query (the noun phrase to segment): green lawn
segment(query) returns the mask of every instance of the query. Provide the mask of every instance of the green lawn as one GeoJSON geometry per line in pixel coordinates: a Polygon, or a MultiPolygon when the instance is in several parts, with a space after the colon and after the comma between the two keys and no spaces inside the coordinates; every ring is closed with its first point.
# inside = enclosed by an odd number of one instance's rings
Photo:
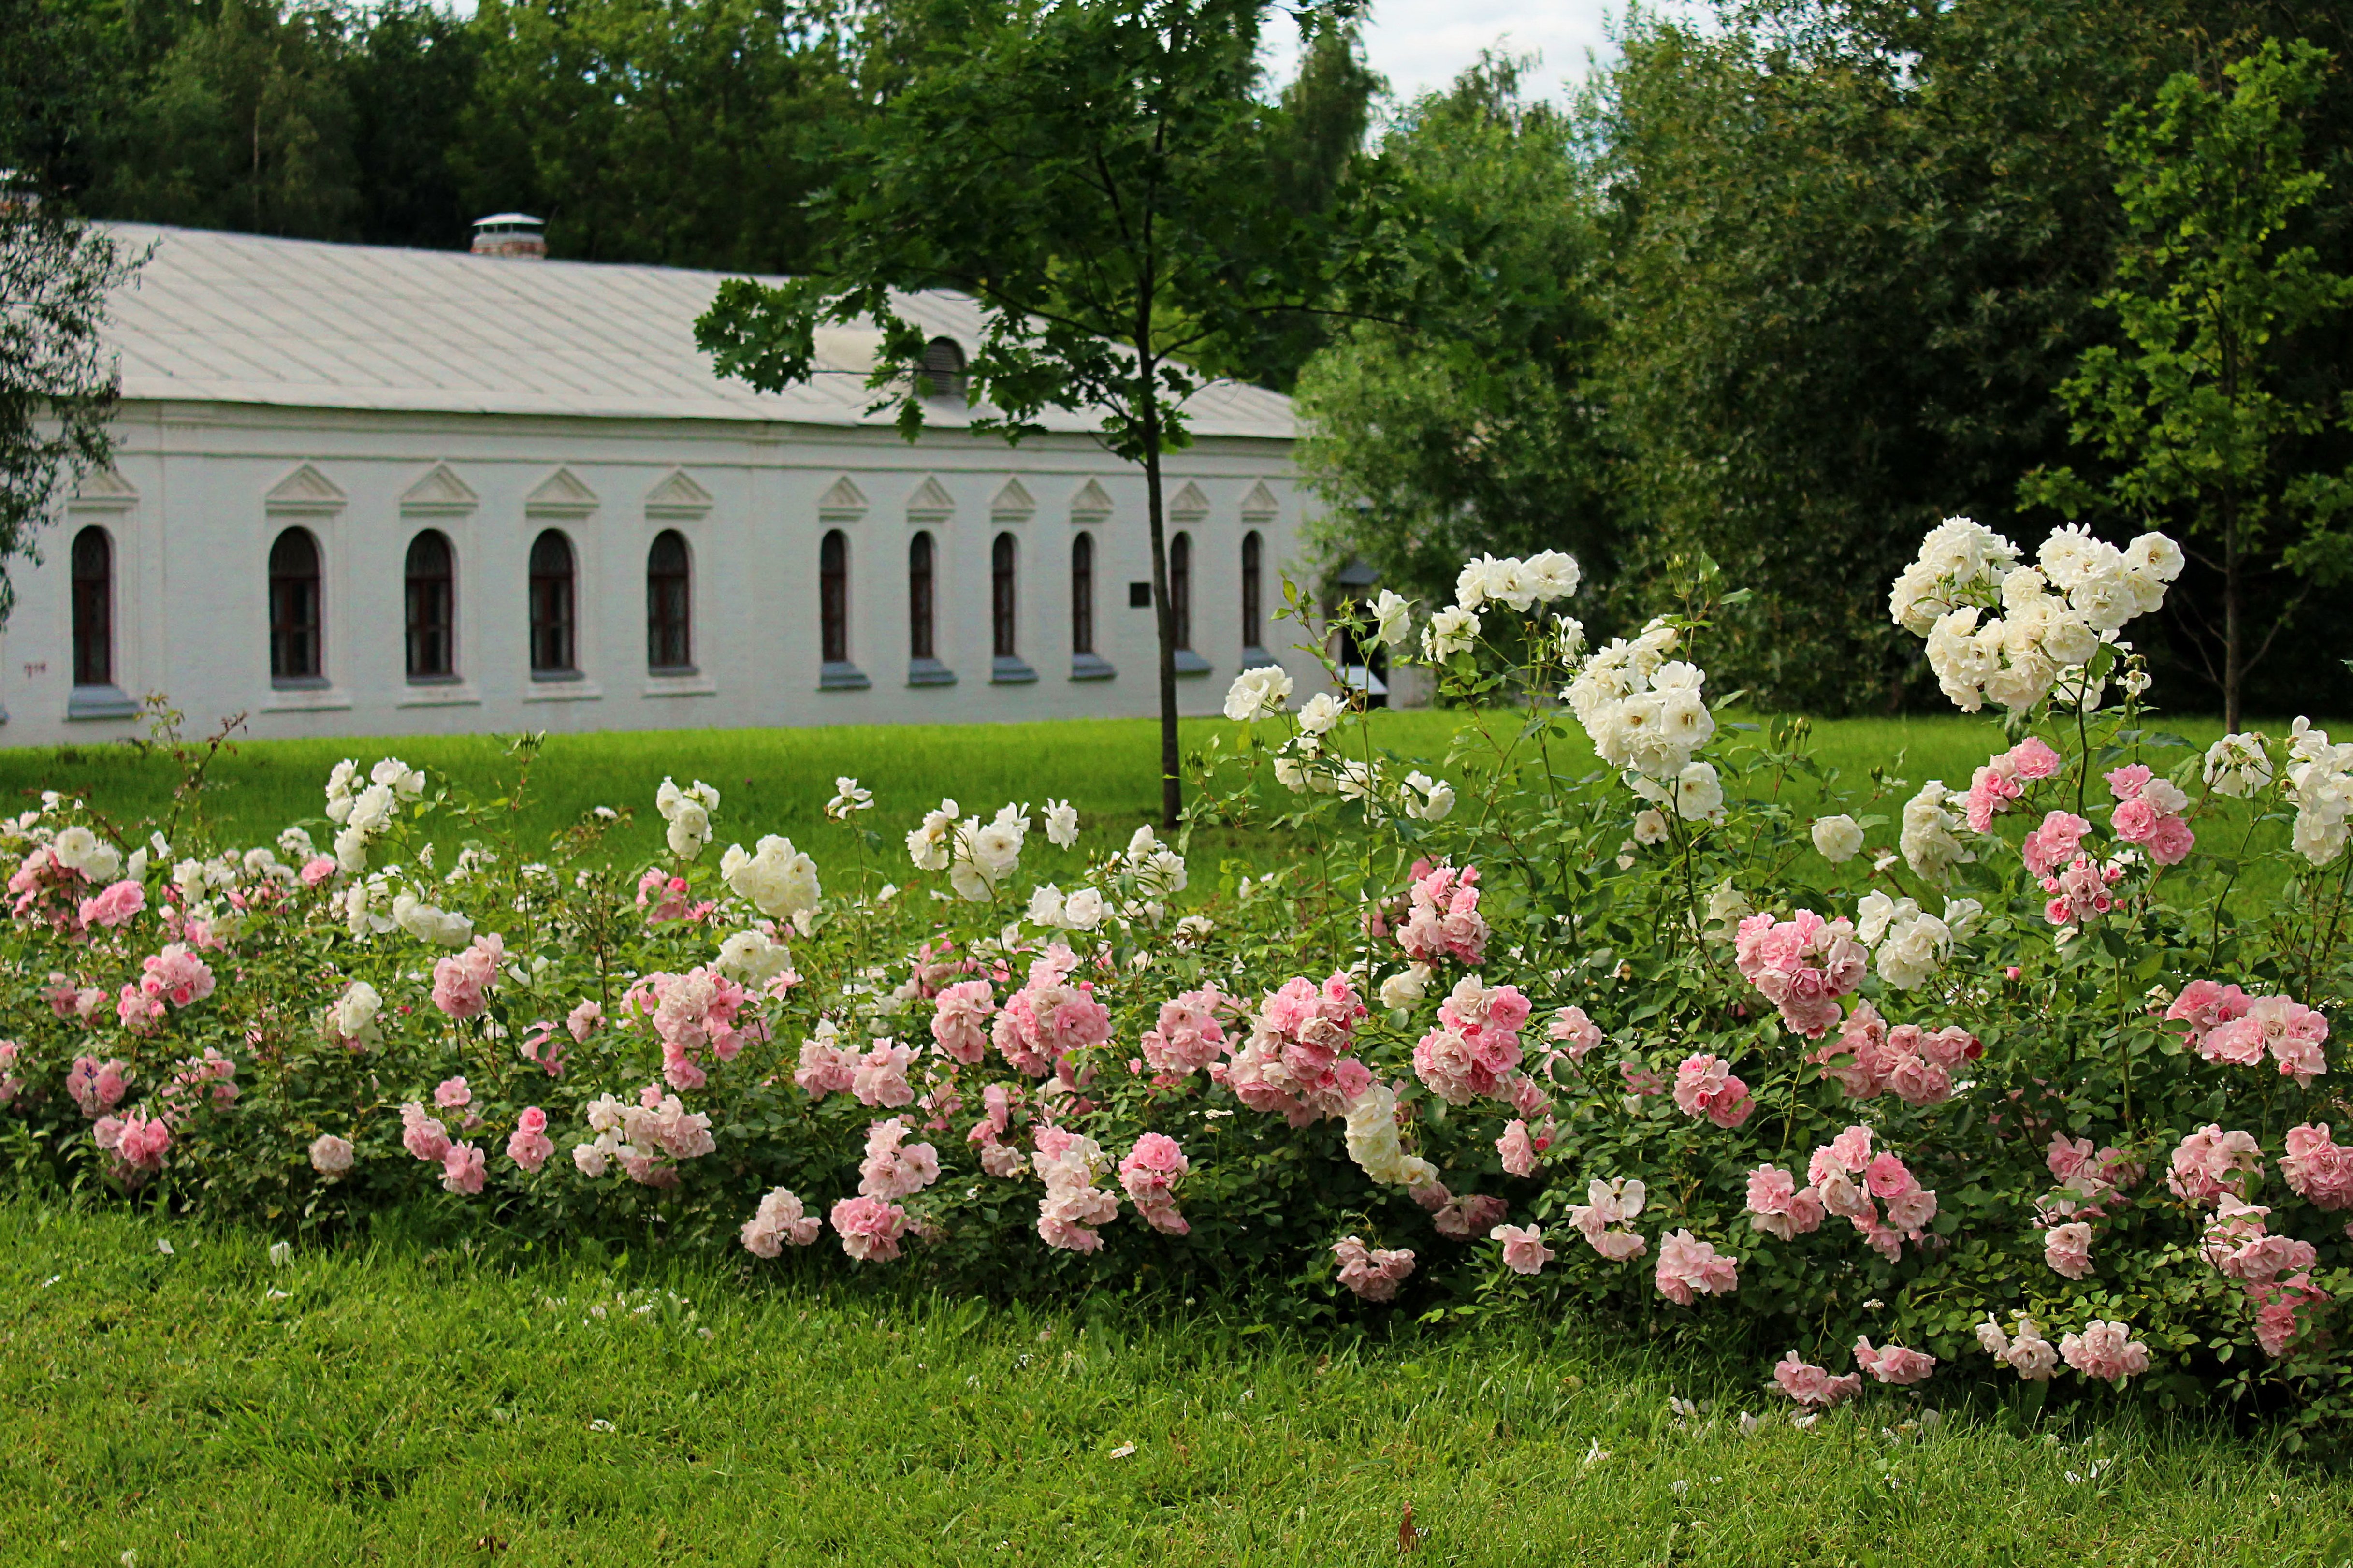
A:
{"type": "MultiPolygon", "coordinates": [[[[638,808],[628,847],[653,853],[662,826],[650,804],[661,777],[703,778],[723,791],[720,841],[782,832],[827,860],[829,828],[820,814],[839,775],[856,776],[875,793],[877,808],[865,821],[892,840],[944,795],[986,816],[1006,801],[1071,797],[1099,840],[1124,839],[1136,825],[1157,817],[1157,725],[1146,719],[1009,724],[661,731],[550,735],[535,768],[522,822],[526,842],[538,842],[597,804],[638,808]]],[[[324,777],[338,758],[394,755],[449,776],[484,800],[499,795],[514,774],[501,742],[489,737],[373,738],[237,742],[212,766],[203,808],[244,842],[265,842],[288,822],[319,816],[324,777]]],[[[82,795],[116,820],[135,820],[164,806],[178,770],[164,757],[138,755],[122,746],[0,750],[0,810],[51,788],[82,795]]],[[[1847,773],[1850,786],[1867,791],[1866,769],[1905,752],[1902,777],[1963,784],[2000,741],[1991,725],[1957,716],[1830,721],[1818,726],[1817,754],[1847,773]]],[[[1464,717],[1457,711],[1424,710],[1377,714],[1377,742],[1401,755],[1438,762],[1464,717]]],[[[1183,740],[1187,752],[1238,728],[1221,720],[1187,721],[1183,740]]],[[[2212,721],[2166,722],[2202,746],[2221,732],[2212,721]]],[[[1579,773],[1594,765],[1588,750],[1555,763],[1579,773]]],[[[1716,742],[1717,752],[1740,742],[1736,731],[1716,742]]],[[[1508,737],[1516,726],[1501,719],[1497,732],[1508,737]]]]}
{"type": "Polygon", "coordinates": [[[2123,1417],[2024,1425],[2000,1410],[1938,1416],[1885,1394],[1801,1432],[1749,1381],[1724,1382],[1584,1331],[1290,1337],[1204,1308],[1004,1309],[778,1280],[777,1268],[557,1255],[503,1268],[406,1240],[269,1262],[266,1237],[18,1200],[0,1206],[0,1374],[11,1440],[0,1453],[0,1558],[12,1564],[257,1564],[1354,1563],[1396,1560],[1403,1510],[1424,1531],[1411,1561],[1451,1564],[2335,1564],[2353,1553],[2353,1483],[2285,1467],[2236,1439],[2123,1417]],[[1740,1411],[1777,1412],[1754,1436],[1739,1430],[1740,1411]],[[1679,1424],[1669,1397],[1704,1403],[1679,1424]]]}

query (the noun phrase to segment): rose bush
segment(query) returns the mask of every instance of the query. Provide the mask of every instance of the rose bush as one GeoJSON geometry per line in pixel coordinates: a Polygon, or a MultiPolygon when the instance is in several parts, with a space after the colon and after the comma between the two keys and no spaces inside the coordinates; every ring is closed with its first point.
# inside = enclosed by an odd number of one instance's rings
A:
{"type": "Polygon", "coordinates": [[[665,858],[616,865],[604,807],[545,847],[513,842],[512,795],[481,805],[393,758],[333,770],[321,817],[258,847],[219,844],[193,815],[118,826],[96,804],[54,796],[4,827],[12,858],[0,1093],[19,1163],[93,1174],[121,1194],[304,1226],[422,1199],[465,1223],[535,1235],[642,1234],[742,1247],[763,1267],[903,1268],[972,1286],[1250,1279],[1313,1311],[1560,1311],[1748,1349],[1770,1383],[1808,1409],[1927,1379],[2127,1386],[2163,1403],[2253,1395],[2324,1420],[2339,1409],[2336,1307],[2352,1286],[2353,1114],[2333,1087],[2328,1013],[2344,1001],[2353,752],[2301,720],[2285,738],[2234,734],[2201,755],[2150,727],[2126,624],[2159,605],[2180,556],[2158,534],[2118,549],[2063,530],[2031,567],[2000,536],[1960,519],[1933,531],[1890,601],[1959,704],[2004,708],[1970,781],[1832,776],[1808,753],[1805,721],[1724,722],[1704,671],[1713,585],[1702,576],[1683,611],[1597,649],[1556,605],[1578,584],[1567,557],[1475,562],[1421,627],[1388,595],[1352,630],[1430,666],[1467,721],[1436,776],[1382,750],[1377,714],[1247,671],[1226,703],[1239,726],[1201,755],[1193,819],[1253,826],[1294,847],[1270,874],[1237,863],[1206,875],[1147,827],[1115,852],[1086,855],[1066,803],[968,813],[952,799],[875,831],[871,793],[840,780],[822,846],[731,830],[719,790],[664,781],[665,858]],[[2264,822],[2287,824],[2285,885],[2234,903],[2264,822]]]}

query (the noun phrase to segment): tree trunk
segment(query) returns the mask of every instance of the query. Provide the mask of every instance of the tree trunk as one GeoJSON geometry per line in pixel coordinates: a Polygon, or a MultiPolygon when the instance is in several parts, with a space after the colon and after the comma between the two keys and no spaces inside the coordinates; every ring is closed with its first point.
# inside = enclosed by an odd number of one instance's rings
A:
{"type": "Polygon", "coordinates": [[[2223,679],[2224,721],[2226,732],[2237,732],[2241,725],[2241,691],[2244,672],[2241,605],[2241,562],[2236,521],[2234,494],[2226,490],[2224,497],[2224,668],[2223,679]]]}
{"type": "Polygon", "coordinates": [[[1154,368],[1147,360],[1144,368],[1141,414],[1154,598],[1158,649],[1157,669],[1161,722],[1162,823],[1168,831],[1177,828],[1182,802],[1175,667],[1175,620],[1168,579],[1163,504],[1163,486],[1156,395],[1151,379],[1154,368]]]}

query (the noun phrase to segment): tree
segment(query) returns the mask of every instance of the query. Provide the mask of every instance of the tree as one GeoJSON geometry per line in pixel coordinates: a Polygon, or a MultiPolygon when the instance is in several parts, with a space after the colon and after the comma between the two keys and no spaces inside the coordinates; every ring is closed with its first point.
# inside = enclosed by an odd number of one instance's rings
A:
{"type": "Polygon", "coordinates": [[[2117,317],[2126,343],[2094,346],[2059,393],[2076,418],[2073,434],[2120,466],[2098,487],[2063,466],[2031,477],[2021,489],[2029,500],[2105,510],[2152,525],[2177,521],[2219,582],[2221,626],[2196,616],[2189,624],[2221,693],[2227,726],[2240,726],[2243,683],[2310,590],[2353,573],[2353,533],[2339,526],[2353,508],[2353,466],[2339,437],[2353,433],[2353,415],[2332,362],[2314,376],[2311,331],[2353,305],[2353,279],[2327,270],[2296,223],[2327,184],[2325,174],[2306,167],[2299,116],[2318,96],[2330,56],[2309,42],[2271,40],[2224,68],[2222,88],[2184,71],[2158,92],[2154,112],[2131,104],[2117,110],[2109,143],[2130,238],[2118,258],[2116,286],[2099,302],[2117,317]],[[2243,606],[2250,577],[2280,571],[2302,578],[2286,608],[2257,641],[2243,606]]]}
{"type": "Polygon", "coordinates": [[[946,288],[979,300],[985,327],[967,374],[976,429],[1020,440],[1050,407],[1094,417],[1101,442],[1144,470],[1159,653],[1164,819],[1174,827],[1180,811],[1174,638],[1164,526],[1163,455],[1188,444],[1184,405],[1218,371],[1254,363],[1325,294],[1335,238],[1327,225],[1281,201],[1270,145],[1282,115],[1251,95],[1262,0],[1074,0],[1008,13],[991,5],[934,0],[900,86],[852,140],[839,174],[818,205],[831,238],[813,274],[774,288],[740,279],[724,284],[697,333],[721,372],[771,390],[808,378],[819,326],[879,324],[882,337],[871,384],[912,439],[925,421],[919,372],[927,335],[899,310],[893,291],[946,288]]]}
{"type": "Polygon", "coordinates": [[[1600,303],[1609,253],[1589,174],[1569,147],[1576,128],[1552,106],[1519,100],[1520,61],[1490,56],[1452,87],[1412,104],[1386,134],[1365,187],[1381,191],[1397,214],[1378,226],[1375,237],[1391,255],[1384,288],[1409,302],[1409,326],[1373,319],[1352,322],[1303,370],[1297,393],[1303,426],[1299,462],[1330,506],[1324,529],[1333,552],[1363,555],[1391,585],[1443,595],[1470,554],[1568,548],[1601,578],[1615,548],[1616,482],[1592,379],[1607,323],[1600,303]]]}
{"type": "Polygon", "coordinates": [[[100,338],[109,293],[128,280],[145,258],[129,256],[118,241],[21,189],[0,193],[0,625],[13,607],[16,594],[5,563],[19,556],[37,559],[36,532],[85,474],[109,461],[112,447],[109,427],[119,391],[119,374],[100,338]]]}
{"type": "Polygon", "coordinates": [[[474,97],[481,32],[428,0],[388,0],[372,9],[344,63],[345,90],[352,108],[352,152],[362,204],[356,218],[357,237],[368,242],[433,248],[462,247],[470,243],[471,219],[514,205],[471,207],[460,189],[457,154],[463,145],[463,120],[474,97]]]}

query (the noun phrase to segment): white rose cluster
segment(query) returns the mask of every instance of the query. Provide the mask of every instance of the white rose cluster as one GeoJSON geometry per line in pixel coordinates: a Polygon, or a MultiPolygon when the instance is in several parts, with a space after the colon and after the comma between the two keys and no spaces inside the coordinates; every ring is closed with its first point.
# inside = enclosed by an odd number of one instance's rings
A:
{"type": "Polygon", "coordinates": [[[761,986],[790,967],[790,950],[760,929],[747,929],[730,935],[721,945],[713,964],[722,973],[748,985],[761,986]]]}
{"type": "Polygon", "coordinates": [[[919,826],[911,830],[906,837],[906,844],[912,863],[917,869],[937,871],[946,869],[951,859],[953,840],[959,807],[954,798],[944,798],[937,808],[926,814],[919,826]]]}
{"type": "Polygon", "coordinates": [[[2283,781],[2284,791],[2297,811],[2292,832],[2292,847],[2316,867],[2327,864],[2345,849],[2348,839],[2348,816],[2353,816],[2353,744],[2331,744],[2327,732],[2311,726],[2307,718],[2296,719],[2288,742],[2288,763],[2283,781]]]}
{"type": "Polygon", "coordinates": [[[1395,1093],[1385,1085],[1376,1082],[1366,1087],[1347,1107],[1345,1115],[1345,1142],[1350,1157],[1372,1180],[1391,1185],[1419,1187],[1437,1179],[1440,1172],[1429,1161],[1405,1153],[1397,1124],[1395,1093]]]}
{"type": "Polygon", "coordinates": [[[1964,820],[1947,806],[1948,802],[1964,798],[1946,788],[1941,780],[1931,780],[1905,805],[1903,810],[1898,847],[1906,863],[1918,877],[1939,881],[1953,866],[1974,861],[1976,856],[1963,845],[1956,831],[1964,820]]]}
{"type": "Polygon", "coordinates": [[[364,1049],[380,1043],[382,1037],[378,1020],[384,1002],[376,989],[364,980],[353,980],[338,998],[326,1008],[321,1026],[323,1037],[346,1048],[364,1049]]]}
{"type": "Polygon", "coordinates": [[[1947,900],[1942,918],[1926,913],[1910,898],[1894,899],[1875,890],[1860,900],[1855,927],[1857,941],[1874,951],[1876,970],[1883,982],[1895,990],[1915,989],[1925,984],[1949,958],[1955,942],[1965,935],[1982,912],[1982,905],[1971,899],[1947,900]]]}
{"type": "Polygon", "coordinates": [[[2128,620],[2158,609],[2184,565],[2180,550],[2162,533],[2144,533],[2122,551],[2072,525],[2052,531],[2038,552],[2038,568],[2022,565],[2016,545],[1968,518],[1948,518],[1926,536],[1916,559],[1899,575],[1889,595],[1890,615],[1896,624],[1926,639],[1926,657],[1942,689],[1963,711],[1977,711],[1988,700],[2017,712],[2033,707],[2058,684],[2084,685],[2084,668],[2128,620]]]}
{"type": "Polygon", "coordinates": [[[2211,793],[2233,798],[2249,798],[2270,788],[2274,775],[2264,736],[2258,732],[2229,733],[2208,749],[2203,761],[2202,779],[2211,793]]]}
{"type": "Polygon", "coordinates": [[[730,889],[771,919],[789,919],[816,909],[821,897],[818,867],[807,853],[797,850],[789,839],[771,835],[760,837],[754,852],[747,853],[740,845],[731,844],[721,858],[721,873],[730,889]]]}
{"type": "Polygon", "coordinates": [[[1124,859],[1138,888],[1147,898],[1165,899],[1185,889],[1189,879],[1185,858],[1160,843],[1149,824],[1138,826],[1124,852],[1124,859]]]}
{"type": "Polygon", "coordinates": [[[90,827],[76,824],[58,831],[49,844],[50,852],[59,865],[80,874],[91,884],[101,885],[119,879],[125,865],[120,849],[100,838],[90,827]]]}
{"type": "Polygon", "coordinates": [[[1432,823],[1443,821],[1451,812],[1457,801],[1456,792],[1450,783],[1434,779],[1419,770],[1407,773],[1400,797],[1400,808],[1407,816],[1432,823]]]}
{"type": "Polygon", "coordinates": [[[473,921],[465,914],[448,912],[406,891],[396,893],[392,901],[391,920],[395,925],[420,942],[452,949],[465,948],[474,938],[473,921]]]}
{"type": "Polygon", "coordinates": [[[720,792],[699,779],[682,791],[670,777],[665,776],[657,793],[657,808],[667,823],[667,842],[674,857],[690,860],[697,858],[712,837],[710,816],[720,805],[720,792]]]}
{"type": "Polygon", "coordinates": [[[1482,556],[1462,566],[1456,584],[1456,603],[1462,610],[1475,612],[1490,602],[1504,604],[1516,612],[1525,614],[1535,605],[1572,596],[1581,580],[1581,569],[1573,556],[1556,551],[1545,551],[1525,560],[1482,556]]]}
{"type": "Polygon", "coordinates": [[[420,797],[426,782],[423,773],[393,757],[381,759],[370,772],[366,784],[361,786],[355,760],[343,759],[332,770],[326,787],[325,815],[340,826],[333,845],[335,858],[342,870],[354,875],[366,869],[367,847],[388,828],[401,803],[420,797]]]}
{"type": "Polygon", "coordinates": [[[1811,826],[1810,835],[1815,849],[1832,864],[1841,864],[1852,858],[1863,847],[1864,831],[1851,815],[1841,814],[1817,819],[1811,826]]]}
{"type": "Polygon", "coordinates": [[[1052,883],[1034,888],[1025,914],[1029,922],[1043,928],[1088,932],[1098,930],[1112,914],[1110,903],[1099,890],[1092,887],[1081,887],[1066,896],[1052,883]]]}
{"type": "Polygon", "coordinates": [[[1720,820],[1724,794],[1715,768],[1693,755],[1715,733],[1715,722],[1702,694],[1704,673],[1690,663],[1670,659],[1680,634],[1663,620],[1653,620],[1635,640],[1617,639],[1588,657],[1564,694],[1604,763],[1625,771],[1635,792],[1662,807],[1672,806],[1684,820],[1720,820]]]}
{"type": "Polygon", "coordinates": [[[982,825],[976,816],[965,818],[952,833],[946,868],[955,891],[967,901],[985,902],[992,899],[997,888],[1014,873],[1030,824],[1024,807],[1008,803],[989,824],[982,825]]]}

